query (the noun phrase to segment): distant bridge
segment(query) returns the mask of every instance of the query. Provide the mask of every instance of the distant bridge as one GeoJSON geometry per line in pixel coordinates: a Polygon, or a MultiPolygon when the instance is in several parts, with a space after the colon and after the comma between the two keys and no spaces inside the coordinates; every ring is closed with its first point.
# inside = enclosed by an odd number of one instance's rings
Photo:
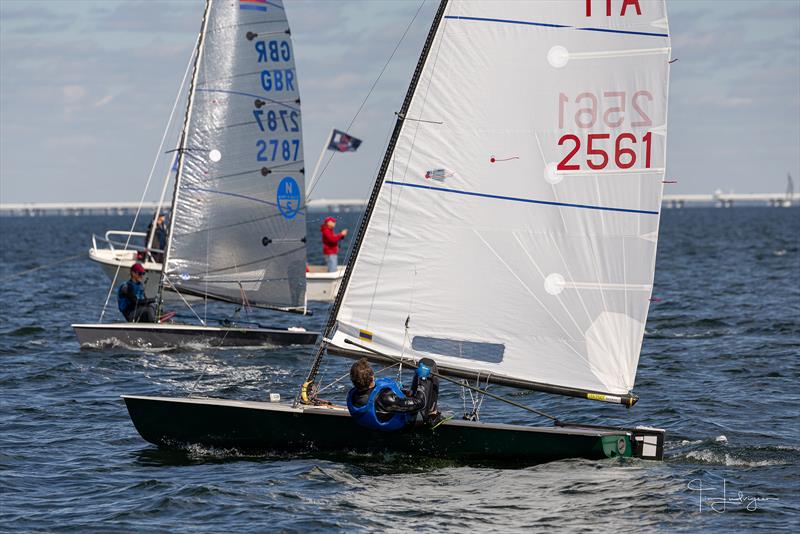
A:
{"type": "MultiPolygon", "coordinates": [[[[158,202],[93,202],[67,202],[45,203],[30,202],[28,203],[6,203],[0,204],[0,216],[75,215],[125,215],[134,214],[139,208],[144,213],[151,213],[158,209],[158,202]]],[[[362,209],[366,201],[358,199],[312,199],[307,206],[309,211],[318,212],[322,211],[334,213],[357,211],[362,209]]]]}
{"type": "MultiPolygon", "coordinates": [[[[158,202],[145,202],[141,204],[137,202],[67,202],[63,203],[8,203],[0,204],[0,215],[34,216],[43,215],[123,215],[135,213],[141,206],[142,213],[153,213],[158,207],[158,202]]],[[[693,194],[663,195],[663,206],[669,208],[679,208],[687,206],[712,205],[723,207],[730,207],[736,204],[751,204],[779,207],[789,207],[793,205],[800,205],[800,193],[724,193],[718,191],[712,194],[693,194]]],[[[314,199],[308,202],[308,211],[335,213],[361,211],[365,204],[365,199],[314,199]]]]}
{"type": "Polygon", "coordinates": [[[674,194],[664,195],[662,199],[662,206],[670,208],[680,208],[690,205],[714,205],[720,207],[731,207],[735,204],[758,204],[776,207],[789,207],[800,204],[800,193],[724,193],[718,190],[712,194],[674,194]]]}

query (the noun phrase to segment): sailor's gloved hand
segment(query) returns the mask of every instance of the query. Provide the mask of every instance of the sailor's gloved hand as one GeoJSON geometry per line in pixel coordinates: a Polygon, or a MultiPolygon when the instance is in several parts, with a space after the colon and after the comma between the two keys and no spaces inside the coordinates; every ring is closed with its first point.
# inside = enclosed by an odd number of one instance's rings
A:
{"type": "Polygon", "coordinates": [[[423,363],[419,363],[416,372],[417,377],[422,380],[426,379],[430,377],[430,368],[423,363]]]}
{"type": "Polygon", "coordinates": [[[156,299],[154,298],[146,298],[141,301],[141,304],[146,305],[150,305],[154,304],[156,299]]]}

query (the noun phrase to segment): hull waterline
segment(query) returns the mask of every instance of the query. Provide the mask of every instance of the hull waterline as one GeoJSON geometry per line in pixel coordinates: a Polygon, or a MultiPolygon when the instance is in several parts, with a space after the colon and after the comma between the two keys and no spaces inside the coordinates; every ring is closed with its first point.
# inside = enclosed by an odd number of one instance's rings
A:
{"type": "Polygon", "coordinates": [[[131,347],[152,348],[171,348],[197,344],[222,347],[244,347],[305,345],[314,344],[319,334],[301,329],[241,328],[208,327],[189,325],[137,323],[119,323],[115,324],[76,324],[72,325],[81,346],[94,347],[98,348],[103,346],[120,344],[131,347]]]}
{"type": "Polygon", "coordinates": [[[285,404],[214,399],[123,396],[131,418],[137,430],[146,441],[167,449],[182,449],[192,445],[254,453],[322,456],[354,454],[396,454],[449,460],[465,463],[489,463],[522,466],[569,458],[599,459],[632,456],[660,460],[663,452],[663,430],[571,427],[533,427],[450,420],[433,429],[419,425],[389,433],[366,429],[355,424],[346,410],[340,407],[295,407],[285,404]],[[654,443],[649,455],[643,455],[645,439],[654,443]]]}

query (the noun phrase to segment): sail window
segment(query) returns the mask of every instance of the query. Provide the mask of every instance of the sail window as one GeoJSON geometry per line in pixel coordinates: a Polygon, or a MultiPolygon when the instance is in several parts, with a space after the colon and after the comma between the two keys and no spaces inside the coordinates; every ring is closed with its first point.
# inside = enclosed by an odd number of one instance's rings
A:
{"type": "Polygon", "coordinates": [[[414,336],[412,340],[412,350],[437,354],[444,356],[455,357],[491,363],[498,363],[502,362],[505,349],[505,345],[497,343],[477,342],[462,340],[421,336],[414,336]]]}

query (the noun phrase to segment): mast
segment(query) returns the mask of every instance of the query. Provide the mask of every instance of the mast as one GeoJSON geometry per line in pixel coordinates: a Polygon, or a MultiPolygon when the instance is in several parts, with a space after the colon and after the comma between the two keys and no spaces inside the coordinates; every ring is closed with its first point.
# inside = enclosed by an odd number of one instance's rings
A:
{"type": "Polygon", "coordinates": [[[348,285],[353,268],[356,260],[373,211],[383,185],[386,173],[392,158],[396,142],[401,132],[405,116],[413,98],[419,80],[427,60],[430,49],[448,4],[448,0],[441,0],[439,7],[435,15],[400,111],[381,166],[358,230],[343,278],[328,317],[328,321],[317,349],[314,361],[302,389],[301,395],[307,392],[309,386],[314,380],[319,369],[326,346],[326,340],[336,325],[338,312],[348,285]]]}
{"type": "Polygon", "coordinates": [[[159,289],[157,298],[156,315],[160,314],[163,297],[164,280],[168,264],[175,221],[176,204],[178,199],[180,180],[183,173],[185,144],[192,110],[195,85],[199,74],[198,69],[202,55],[204,40],[208,24],[208,15],[213,0],[207,0],[201,24],[201,30],[198,39],[188,97],[184,123],[178,150],[179,163],[174,186],[170,215],[170,224],[159,283],[159,289]]]}

